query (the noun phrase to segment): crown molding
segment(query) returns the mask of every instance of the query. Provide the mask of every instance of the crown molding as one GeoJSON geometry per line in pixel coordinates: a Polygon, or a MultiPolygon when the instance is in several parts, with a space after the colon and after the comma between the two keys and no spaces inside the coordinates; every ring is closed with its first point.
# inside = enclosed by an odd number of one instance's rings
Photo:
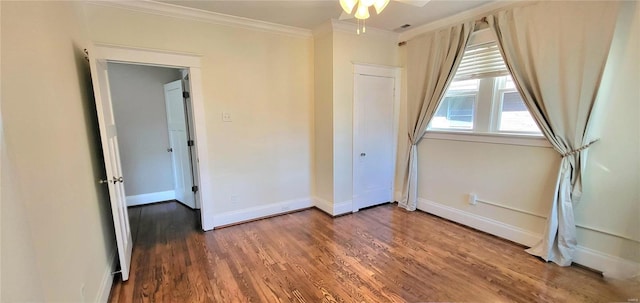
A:
{"type": "Polygon", "coordinates": [[[119,8],[139,12],[158,15],[162,16],[178,18],[227,26],[280,34],[288,36],[308,39],[312,37],[312,32],[307,29],[289,26],[246,18],[212,12],[193,8],[189,8],[176,5],[148,0],[131,1],[113,0],[102,1],[94,0],[90,0],[86,2],[95,5],[119,8]]]}
{"type": "MultiPolygon", "coordinates": [[[[353,23],[331,19],[330,21],[332,28],[334,32],[340,32],[350,34],[356,36],[358,35],[356,31],[357,25],[353,23]]],[[[398,34],[394,32],[381,29],[373,27],[367,26],[366,28],[366,32],[359,35],[369,35],[373,36],[389,38],[398,39],[398,34]]]]}
{"type": "Polygon", "coordinates": [[[471,19],[481,17],[495,11],[511,7],[529,4],[537,2],[538,1],[522,0],[506,0],[504,1],[497,1],[486,4],[470,10],[467,10],[457,14],[431,22],[403,32],[398,35],[399,42],[409,40],[421,34],[435,30],[471,19]]]}
{"type": "MultiPolygon", "coordinates": [[[[350,34],[355,36],[359,35],[356,32],[356,24],[348,22],[340,21],[335,19],[331,19],[318,26],[313,30],[313,35],[316,36],[325,34],[333,32],[338,32],[350,34]]],[[[398,40],[398,34],[394,32],[380,29],[372,27],[367,27],[366,33],[360,34],[365,36],[369,35],[371,36],[388,38],[398,40]]]]}

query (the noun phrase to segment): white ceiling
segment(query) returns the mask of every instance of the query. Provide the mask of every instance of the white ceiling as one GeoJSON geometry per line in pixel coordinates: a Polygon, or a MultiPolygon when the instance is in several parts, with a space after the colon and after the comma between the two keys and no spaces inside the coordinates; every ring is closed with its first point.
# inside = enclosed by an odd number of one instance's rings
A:
{"type": "MultiPolygon", "coordinates": [[[[161,2],[213,12],[269,22],[301,28],[313,29],[331,18],[338,19],[342,11],[338,0],[324,0],[320,1],[300,0],[278,1],[253,1],[231,0],[226,1],[210,0],[158,0],[161,2]]],[[[366,21],[368,26],[390,31],[395,30],[404,24],[410,24],[412,28],[425,24],[495,1],[496,0],[430,0],[423,8],[392,0],[387,7],[380,15],[376,15],[372,8],[372,16],[366,21]]],[[[347,21],[356,22],[352,19],[347,21]]]]}

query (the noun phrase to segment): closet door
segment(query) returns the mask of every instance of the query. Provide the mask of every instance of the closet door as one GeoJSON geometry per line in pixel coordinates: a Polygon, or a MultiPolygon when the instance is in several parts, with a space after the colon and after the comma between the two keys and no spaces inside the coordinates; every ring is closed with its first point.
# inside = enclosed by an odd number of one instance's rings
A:
{"type": "Polygon", "coordinates": [[[354,83],[354,123],[353,160],[354,166],[353,179],[353,211],[391,201],[393,200],[393,185],[395,166],[394,111],[395,78],[364,74],[355,74],[354,83]]]}

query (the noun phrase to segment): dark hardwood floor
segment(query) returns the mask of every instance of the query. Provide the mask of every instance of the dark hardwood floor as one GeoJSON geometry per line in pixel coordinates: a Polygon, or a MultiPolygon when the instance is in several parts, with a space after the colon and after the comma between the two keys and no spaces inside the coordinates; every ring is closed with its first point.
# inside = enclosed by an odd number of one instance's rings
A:
{"type": "Polygon", "coordinates": [[[446,301],[501,302],[626,302],[640,297],[640,289],[636,283],[608,281],[595,272],[576,266],[562,268],[542,261],[527,254],[521,246],[421,212],[406,212],[391,203],[333,219],[316,209],[312,209],[225,228],[204,233],[197,228],[195,213],[174,201],[129,209],[135,242],[130,279],[122,284],[118,275],[111,292],[110,302],[413,302],[446,301]]]}

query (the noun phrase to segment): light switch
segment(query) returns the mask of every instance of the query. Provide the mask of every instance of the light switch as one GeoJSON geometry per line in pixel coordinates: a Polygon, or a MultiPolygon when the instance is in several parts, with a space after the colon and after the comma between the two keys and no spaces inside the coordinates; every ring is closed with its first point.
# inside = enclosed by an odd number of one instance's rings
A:
{"type": "Polygon", "coordinates": [[[227,112],[223,112],[222,115],[222,121],[225,122],[232,122],[232,120],[231,113],[227,112]]]}

